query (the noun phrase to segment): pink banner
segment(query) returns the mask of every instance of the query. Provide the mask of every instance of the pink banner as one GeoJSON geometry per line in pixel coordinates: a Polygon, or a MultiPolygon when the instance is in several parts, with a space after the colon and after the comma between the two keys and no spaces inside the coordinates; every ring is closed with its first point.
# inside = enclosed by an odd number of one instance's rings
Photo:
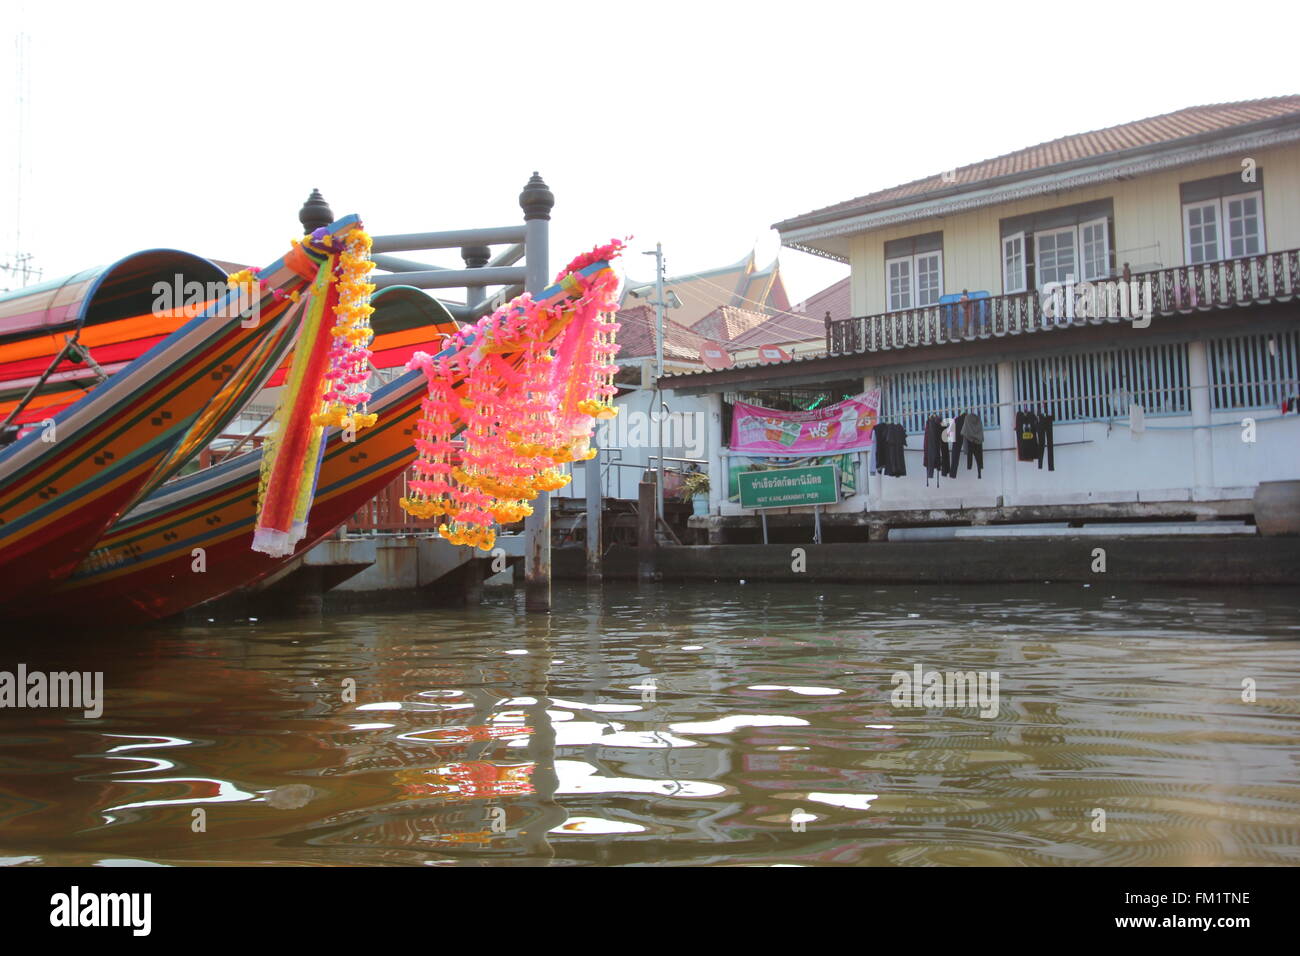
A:
{"type": "Polygon", "coordinates": [[[835,453],[867,449],[871,446],[873,429],[878,419],[880,391],[875,389],[849,399],[811,411],[784,412],[738,402],[734,404],[730,449],[735,452],[764,455],[797,455],[835,453]]]}

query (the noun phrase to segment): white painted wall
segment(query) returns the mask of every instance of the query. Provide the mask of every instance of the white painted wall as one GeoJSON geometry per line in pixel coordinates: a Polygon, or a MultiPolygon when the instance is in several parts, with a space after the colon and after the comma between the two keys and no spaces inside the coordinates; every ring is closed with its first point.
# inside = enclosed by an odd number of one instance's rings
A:
{"type": "MultiPolygon", "coordinates": [[[[660,411],[653,388],[627,392],[615,401],[620,414],[608,423],[600,423],[596,433],[596,445],[602,449],[602,470],[607,474],[607,483],[602,486],[612,498],[637,499],[638,484],[643,473],[657,458],[660,411]]],[[[665,457],[668,468],[681,467],[672,458],[693,458],[707,461],[712,446],[708,415],[711,404],[708,396],[680,396],[668,389],[658,396],[669,405],[670,415],[664,422],[665,457]]],[[[585,468],[581,466],[571,469],[573,481],[555,494],[562,497],[585,498],[585,468]]]]}
{"type": "MultiPolygon", "coordinates": [[[[1194,430],[1192,415],[1146,419],[1146,431],[1134,438],[1125,416],[1112,425],[1087,423],[1055,426],[1055,472],[1031,462],[1018,462],[1010,444],[1011,428],[996,429],[985,422],[986,434],[983,479],[967,468],[964,453],[957,479],[926,480],[922,459],[922,435],[910,436],[906,459],[908,475],[897,478],[872,476],[863,492],[826,509],[830,513],[937,508],[965,508],[1007,505],[1075,504],[1093,502],[1220,500],[1251,497],[1258,482],[1300,478],[1300,414],[1281,417],[1278,409],[1238,412],[1215,412],[1209,416],[1210,429],[1194,430]],[[1208,435],[1210,485],[1197,485],[1194,455],[1196,434],[1208,435]],[[1250,416],[1257,422],[1255,443],[1243,442],[1242,420],[1250,416]]],[[[729,515],[748,514],[738,504],[721,501],[721,492],[714,491],[714,513],[729,515]]],[[[721,475],[726,450],[721,448],[713,474],[721,475]]],[[[1014,422],[1014,410],[1003,408],[1003,422],[1014,422]]],[[[785,511],[811,514],[811,507],[785,511]]]]}

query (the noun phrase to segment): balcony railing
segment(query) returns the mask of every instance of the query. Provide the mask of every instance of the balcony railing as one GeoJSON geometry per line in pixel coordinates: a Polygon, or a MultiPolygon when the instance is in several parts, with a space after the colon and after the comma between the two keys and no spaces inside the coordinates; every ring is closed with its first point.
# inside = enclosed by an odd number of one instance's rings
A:
{"type": "Polygon", "coordinates": [[[1071,296],[1062,289],[1054,297],[1045,291],[1030,291],[839,320],[826,320],[827,353],[832,355],[917,347],[1047,331],[1056,328],[1142,320],[1149,300],[1151,316],[1168,316],[1246,305],[1288,301],[1300,292],[1300,251],[1294,249],[1191,266],[1178,266],[1074,285],[1071,296]]]}

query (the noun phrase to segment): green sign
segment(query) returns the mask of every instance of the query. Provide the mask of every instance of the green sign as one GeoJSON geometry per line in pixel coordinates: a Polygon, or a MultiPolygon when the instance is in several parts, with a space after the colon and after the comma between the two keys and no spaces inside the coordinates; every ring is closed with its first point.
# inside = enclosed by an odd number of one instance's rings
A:
{"type": "Polygon", "coordinates": [[[835,504],[838,500],[834,465],[817,465],[804,467],[747,472],[738,474],[741,507],[749,509],[776,508],[835,504]]]}

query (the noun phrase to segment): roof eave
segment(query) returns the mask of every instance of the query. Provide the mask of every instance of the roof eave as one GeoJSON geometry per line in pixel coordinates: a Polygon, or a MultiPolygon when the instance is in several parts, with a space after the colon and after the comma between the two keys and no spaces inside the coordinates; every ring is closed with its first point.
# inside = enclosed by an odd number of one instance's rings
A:
{"type": "Polygon", "coordinates": [[[985,180],[972,184],[943,188],[906,201],[883,201],[825,213],[808,214],[773,224],[780,233],[783,245],[831,258],[837,257],[807,245],[810,240],[840,236],[898,222],[932,217],[1004,202],[1030,194],[1092,184],[1096,181],[1143,173],[1218,157],[1245,149],[1258,149],[1300,141],[1300,114],[1281,123],[1274,119],[1233,129],[1233,135],[1225,137],[1221,130],[1154,146],[1145,146],[985,180]]]}

